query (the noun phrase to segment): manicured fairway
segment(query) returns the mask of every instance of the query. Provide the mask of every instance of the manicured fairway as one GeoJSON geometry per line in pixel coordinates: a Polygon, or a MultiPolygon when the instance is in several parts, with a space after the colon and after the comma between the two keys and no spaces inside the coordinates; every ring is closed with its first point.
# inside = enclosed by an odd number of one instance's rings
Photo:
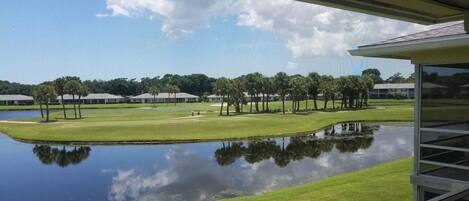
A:
{"type": "MultiPolygon", "coordinates": [[[[60,111],[53,113],[52,118],[58,122],[29,124],[0,123],[0,131],[18,139],[63,142],[161,142],[190,141],[205,140],[230,139],[268,136],[291,135],[316,130],[335,123],[347,121],[412,121],[413,117],[412,101],[378,100],[380,101],[372,101],[370,109],[351,111],[325,112],[318,111],[302,114],[289,114],[283,115],[279,113],[259,114],[247,114],[228,116],[218,116],[219,107],[206,103],[179,104],[175,106],[171,104],[164,104],[152,109],[149,105],[131,105],[132,108],[120,108],[115,104],[116,109],[87,109],[83,110],[84,119],[78,120],[65,120],[61,118],[62,113],[60,111]],[[192,116],[192,112],[200,112],[200,116],[192,116]]],[[[272,110],[280,108],[280,103],[271,103],[272,110]]],[[[39,121],[39,119],[30,119],[25,121],[39,121]]],[[[72,110],[69,110],[69,118],[72,114],[72,110]]],[[[250,107],[245,107],[246,112],[250,107]]],[[[122,107],[128,107],[125,103],[122,107]]]]}
{"type": "Polygon", "coordinates": [[[411,174],[412,162],[411,158],[395,161],[383,164],[367,169],[344,174],[327,178],[323,180],[316,182],[283,189],[256,196],[245,197],[241,197],[233,199],[229,199],[229,201],[399,201],[412,200],[412,187],[409,180],[411,174]]]}

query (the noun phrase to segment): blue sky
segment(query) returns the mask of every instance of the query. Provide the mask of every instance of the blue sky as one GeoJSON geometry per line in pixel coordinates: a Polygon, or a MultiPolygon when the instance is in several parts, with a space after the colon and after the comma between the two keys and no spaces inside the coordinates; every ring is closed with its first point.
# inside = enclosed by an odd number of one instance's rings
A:
{"type": "MultiPolygon", "coordinates": [[[[378,59],[352,58],[345,51],[351,47],[422,29],[418,26],[394,21],[285,0],[281,0],[283,12],[278,8],[255,5],[251,2],[240,0],[225,6],[211,0],[198,0],[208,7],[197,8],[204,12],[197,12],[190,0],[183,0],[173,5],[171,0],[130,0],[124,4],[116,0],[88,0],[78,1],[46,0],[36,1],[16,0],[4,2],[0,8],[0,80],[5,80],[24,83],[36,83],[67,75],[75,75],[87,79],[109,79],[121,77],[133,78],[150,77],[171,73],[183,74],[202,73],[217,77],[223,76],[232,77],[257,71],[270,76],[282,70],[290,74],[298,73],[305,74],[313,71],[336,76],[357,73],[368,67],[375,67],[381,70],[384,78],[396,72],[408,75],[414,70],[408,61],[378,59]],[[346,28],[347,24],[338,24],[333,21],[343,21],[354,15],[363,30],[352,34],[346,28]],[[384,34],[376,34],[379,26],[394,26],[384,34]],[[317,19],[304,24],[297,23],[309,14],[317,19]],[[292,16],[295,20],[284,20],[292,16]]],[[[260,1],[267,4],[272,1],[260,1]]]]}

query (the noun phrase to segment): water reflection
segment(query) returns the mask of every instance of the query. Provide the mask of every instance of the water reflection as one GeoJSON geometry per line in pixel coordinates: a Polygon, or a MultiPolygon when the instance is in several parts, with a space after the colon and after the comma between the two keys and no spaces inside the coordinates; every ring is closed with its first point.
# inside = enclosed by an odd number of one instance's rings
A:
{"type": "Polygon", "coordinates": [[[222,142],[222,147],[216,150],[214,155],[216,160],[219,165],[224,166],[235,163],[239,158],[243,157],[248,163],[253,164],[265,160],[273,159],[276,165],[280,167],[286,167],[292,161],[298,161],[307,158],[317,158],[323,153],[331,151],[334,147],[342,153],[354,153],[361,149],[367,149],[373,144],[373,132],[379,130],[379,125],[369,125],[358,123],[347,123],[329,127],[320,133],[315,133],[306,136],[290,137],[289,139],[283,138],[279,141],[273,139],[257,140],[245,143],[241,142],[222,142]]]}
{"type": "Polygon", "coordinates": [[[73,149],[69,150],[66,149],[65,146],[61,148],[56,148],[46,145],[34,145],[33,152],[37,157],[43,164],[50,165],[55,164],[62,168],[66,167],[70,165],[76,165],[80,164],[84,160],[86,160],[89,156],[91,151],[91,147],[74,147],[73,149]]]}
{"type": "Polygon", "coordinates": [[[4,135],[0,136],[0,200],[17,201],[29,200],[46,201],[79,200],[113,200],[117,201],[136,200],[216,200],[223,198],[257,194],[284,187],[292,186],[351,171],[366,168],[381,163],[412,155],[412,129],[409,124],[395,123],[381,123],[379,124],[342,124],[305,136],[229,142],[215,142],[161,145],[101,146],[83,147],[32,145],[14,141],[4,135]],[[67,188],[78,183],[81,188],[67,188]],[[27,194],[23,192],[25,188],[29,189],[27,194]]]}

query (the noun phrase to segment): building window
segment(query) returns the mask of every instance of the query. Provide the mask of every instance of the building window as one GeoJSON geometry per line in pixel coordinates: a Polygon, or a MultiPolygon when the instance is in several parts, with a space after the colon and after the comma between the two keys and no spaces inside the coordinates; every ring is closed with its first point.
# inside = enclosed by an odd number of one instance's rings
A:
{"type": "Polygon", "coordinates": [[[421,73],[421,94],[420,123],[420,173],[462,181],[469,181],[469,64],[454,64],[450,65],[439,65],[423,66],[421,73]]]}

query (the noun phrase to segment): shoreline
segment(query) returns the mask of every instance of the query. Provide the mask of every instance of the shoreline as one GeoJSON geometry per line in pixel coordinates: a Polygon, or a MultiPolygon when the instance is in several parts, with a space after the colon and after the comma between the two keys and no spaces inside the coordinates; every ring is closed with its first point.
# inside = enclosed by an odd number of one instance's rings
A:
{"type": "Polygon", "coordinates": [[[406,123],[404,122],[412,123],[412,121],[404,120],[376,120],[372,121],[368,120],[356,120],[354,121],[341,121],[321,127],[315,130],[299,132],[279,134],[269,135],[259,135],[247,137],[234,137],[224,138],[202,139],[191,139],[169,140],[133,140],[101,141],[77,141],[55,140],[42,140],[28,139],[18,138],[0,130],[0,134],[3,134],[12,139],[19,142],[30,144],[55,145],[80,146],[87,146],[102,145],[106,146],[121,145],[160,145],[177,144],[200,143],[208,142],[225,141],[233,141],[252,140],[268,138],[291,137],[299,136],[303,136],[311,133],[320,131],[337,124],[348,123],[378,123],[382,122],[397,123],[406,123]]]}

